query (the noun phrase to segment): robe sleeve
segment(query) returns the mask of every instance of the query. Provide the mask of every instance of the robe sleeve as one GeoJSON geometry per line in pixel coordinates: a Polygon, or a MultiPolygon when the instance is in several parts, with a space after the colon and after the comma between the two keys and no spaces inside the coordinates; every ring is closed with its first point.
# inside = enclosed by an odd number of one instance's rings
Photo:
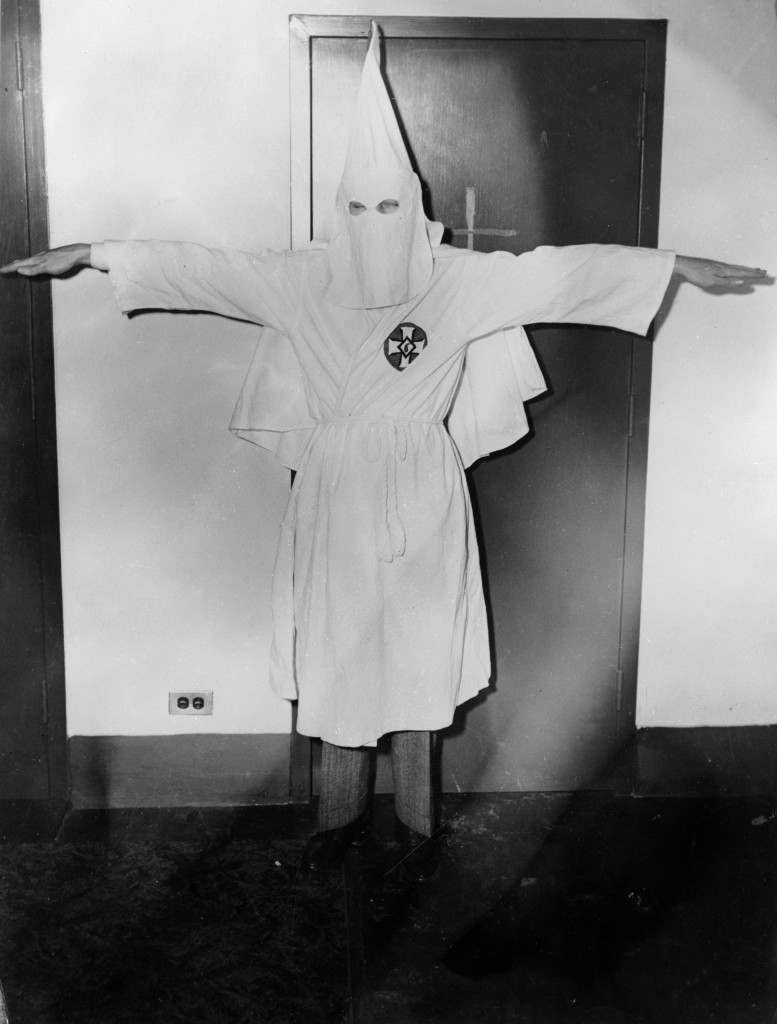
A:
{"type": "Polygon", "coordinates": [[[570,322],[611,327],[639,334],[646,333],[660,305],[674,266],[674,255],[663,251],[615,246],[588,245],[559,248],[544,247],[518,257],[498,252],[479,257],[477,287],[467,290],[469,311],[478,336],[469,343],[459,387],[449,412],[448,428],[466,466],[519,440],[529,429],[523,403],[546,390],[543,376],[521,324],[570,322]]]}
{"type": "Polygon", "coordinates": [[[641,335],[646,334],[660,306],[674,268],[675,255],[668,251],[624,246],[595,244],[563,247],[541,247],[517,257],[501,252],[489,254],[484,261],[482,280],[472,299],[479,336],[509,325],[539,323],[576,323],[614,328],[641,335]]]}
{"type": "Polygon", "coordinates": [[[157,309],[208,312],[258,323],[288,331],[297,320],[300,297],[300,266],[295,254],[269,251],[250,253],[228,249],[211,249],[192,243],[157,241],[106,242],[94,248],[93,263],[108,270],[120,310],[124,312],[142,309],[157,309]]]}

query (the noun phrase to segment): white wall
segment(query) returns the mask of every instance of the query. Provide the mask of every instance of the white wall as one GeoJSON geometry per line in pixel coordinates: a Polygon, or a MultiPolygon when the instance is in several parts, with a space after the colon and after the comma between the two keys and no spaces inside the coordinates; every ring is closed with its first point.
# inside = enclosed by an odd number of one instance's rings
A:
{"type": "MultiPolygon", "coordinates": [[[[640,660],[638,722],[642,725],[762,724],[777,720],[777,287],[744,296],[712,297],[684,285],[664,324],[655,345],[640,660]]],[[[777,19],[772,2],[681,4],[683,17],[672,22],[667,73],[667,101],[661,217],[661,244],[679,251],[710,255],[777,270],[777,19]]]]}
{"type": "MultiPolygon", "coordinates": [[[[105,277],[89,272],[54,287],[69,733],[139,734],[190,730],[285,732],[289,711],[266,688],[270,572],[288,476],[267,457],[225,430],[256,337],[253,328],[208,317],[119,317],[105,277]],[[165,708],[168,689],[215,688],[214,719],[170,719],[165,708]]],[[[287,0],[42,0],[45,117],[52,242],[113,237],[184,237],[214,245],[285,247],[288,243],[288,15],[297,7],[287,0]]],[[[776,721],[777,581],[772,521],[777,502],[777,457],[774,453],[777,288],[747,297],[709,297],[683,286],[655,341],[639,716],[641,725],[776,721]]],[[[774,180],[777,21],[771,0],[682,0],[523,0],[519,2],[438,1],[389,5],[391,14],[669,18],[661,245],[777,268],[774,180]]],[[[306,2],[309,13],[374,13],[372,5],[337,3],[306,2]]]]}
{"type": "MultiPolygon", "coordinates": [[[[269,579],[288,475],[257,449],[232,437],[226,427],[256,338],[256,329],[211,317],[147,316],[128,320],[118,315],[106,277],[90,272],[55,286],[54,298],[68,718],[70,734],[144,734],[180,731],[265,732],[288,730],[288,706],[268,693],[266,664],[270,622],[269,579]],[[169,718],[168,689],[215,689],[214,718],[169,718]]],[[[288,246],[287,31],[285,12],[270,12],[255,2],[88,0],[52,2],[42,4],[45,119],[52,242],[120,237],[190,238],[209,245],[288,246]]]]}

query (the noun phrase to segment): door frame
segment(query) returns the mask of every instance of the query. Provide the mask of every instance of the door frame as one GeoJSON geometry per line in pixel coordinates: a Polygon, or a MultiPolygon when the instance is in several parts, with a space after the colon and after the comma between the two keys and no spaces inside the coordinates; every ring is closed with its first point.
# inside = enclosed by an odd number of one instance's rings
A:
{"type": "MultiPolygon", "coordinates": [[[[34,423],[38,497],[36,529],[39,541],[39,578],[42,611],[45,677],[41,682],[45,720],[43,730],[48,762],[48,796],[42,800],[24,801],[26,816],[31,809],[57,815],[69,797],[59,517],[52,307],[49,282],[11,281],[13,287],[28,288],[30,311],[28,333],[34,423]]],[[[38,0],[1,0],[3,61],[10,70],[10,84],[21,96],[28,240],[31,254],[49,246],[49,235],[45,162],[41,70],[41,26],[38,0]]],[[[2,801],[4,805],[20,801],[2,801]]]]}
{"type": "MultiPolygon", "coordinates": [[[[637,245],[656,248],[658,232],[667,21],[649,19],[530,19],[382,16],[377,20],[385,38],[510,39],[578,39],[641,42],[643,46],[641,144],[641,182],[639,198],[637,245]]],[[[630,405],[624,533],[617,703],[617,743],[622,747],[635,732],[639,631],[641,595],[652,352],[651,343],[631,341],[630,405]]],[[[312,239],[313,207],[311,130],[312,126],[311,80],[313,43],[316,38],[368,38],[372,19],[366,16],[291,15],[289,19],[290,69],[290,247],[303,247],[312,239]]],[[[292,801],[307,802],[312,794],[312,742],[293,731],[291,741],[290,786],[292,801]]]]}

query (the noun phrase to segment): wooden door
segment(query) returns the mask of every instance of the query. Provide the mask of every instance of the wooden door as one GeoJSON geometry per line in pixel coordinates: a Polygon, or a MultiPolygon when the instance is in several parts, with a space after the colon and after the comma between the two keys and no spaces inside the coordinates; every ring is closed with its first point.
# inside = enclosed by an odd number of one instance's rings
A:
{"type": "MultiPolygon", "coordinates": [[[[64,693],[51,319],[49,285],[14,277],[1,277],[0,292],[0,800],[45,801],[64,798],[66,791],[64,693]]],[[[0,138],[0,199],[3,227],[0,237],[0,263],[47,247],[47,229],[40,92],[39,24],[36,0],[2,0],[0,7],[0,138]]]]}
{"type": "MultiPolygon", "coordinates": [[[[597,784],[602,769],[633,730],[642,520],[650,356],[649,343],[611,330],[543,326],[530,332],[549,384],[548,394],[531,404],[532,434],[512,450],[483,461],[469,474],[479,519],[493,634],[495,676],[492,690],[461,710],[443,745],[444,788],[464,791],[568,789],[597,784]]],[[[590,242],[652,245],[656,239],[664,24],[655,22],[398,19],[382,19],[385,74],[425,191],[429,213],[447,225],[452,244],[522,252],[538,245],[590,242]]],[[[355,96],[369,26],[366,19],[294,19],[293,141],[294,243],[319,233],[340,173],[350,111],[341,98],[355,96]]]]}

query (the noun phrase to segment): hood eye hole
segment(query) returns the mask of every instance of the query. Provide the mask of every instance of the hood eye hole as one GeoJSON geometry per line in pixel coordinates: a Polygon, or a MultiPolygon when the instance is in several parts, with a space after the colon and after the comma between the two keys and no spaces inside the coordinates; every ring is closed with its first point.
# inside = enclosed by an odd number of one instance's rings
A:
{"type": "Polygon", "coordinates": [[[349,213],[353,216],[358,216],[366,211],[366,205],[358,201],[351,200],[348,205],[349,213]]]}
{"type": "Polygon", "coordinates": [[[385,199],[378,203],[376,207],[377,211],[382,214],[388,214],[395,213],[399,208],[399,203],[397,199],[385,199]]]}

